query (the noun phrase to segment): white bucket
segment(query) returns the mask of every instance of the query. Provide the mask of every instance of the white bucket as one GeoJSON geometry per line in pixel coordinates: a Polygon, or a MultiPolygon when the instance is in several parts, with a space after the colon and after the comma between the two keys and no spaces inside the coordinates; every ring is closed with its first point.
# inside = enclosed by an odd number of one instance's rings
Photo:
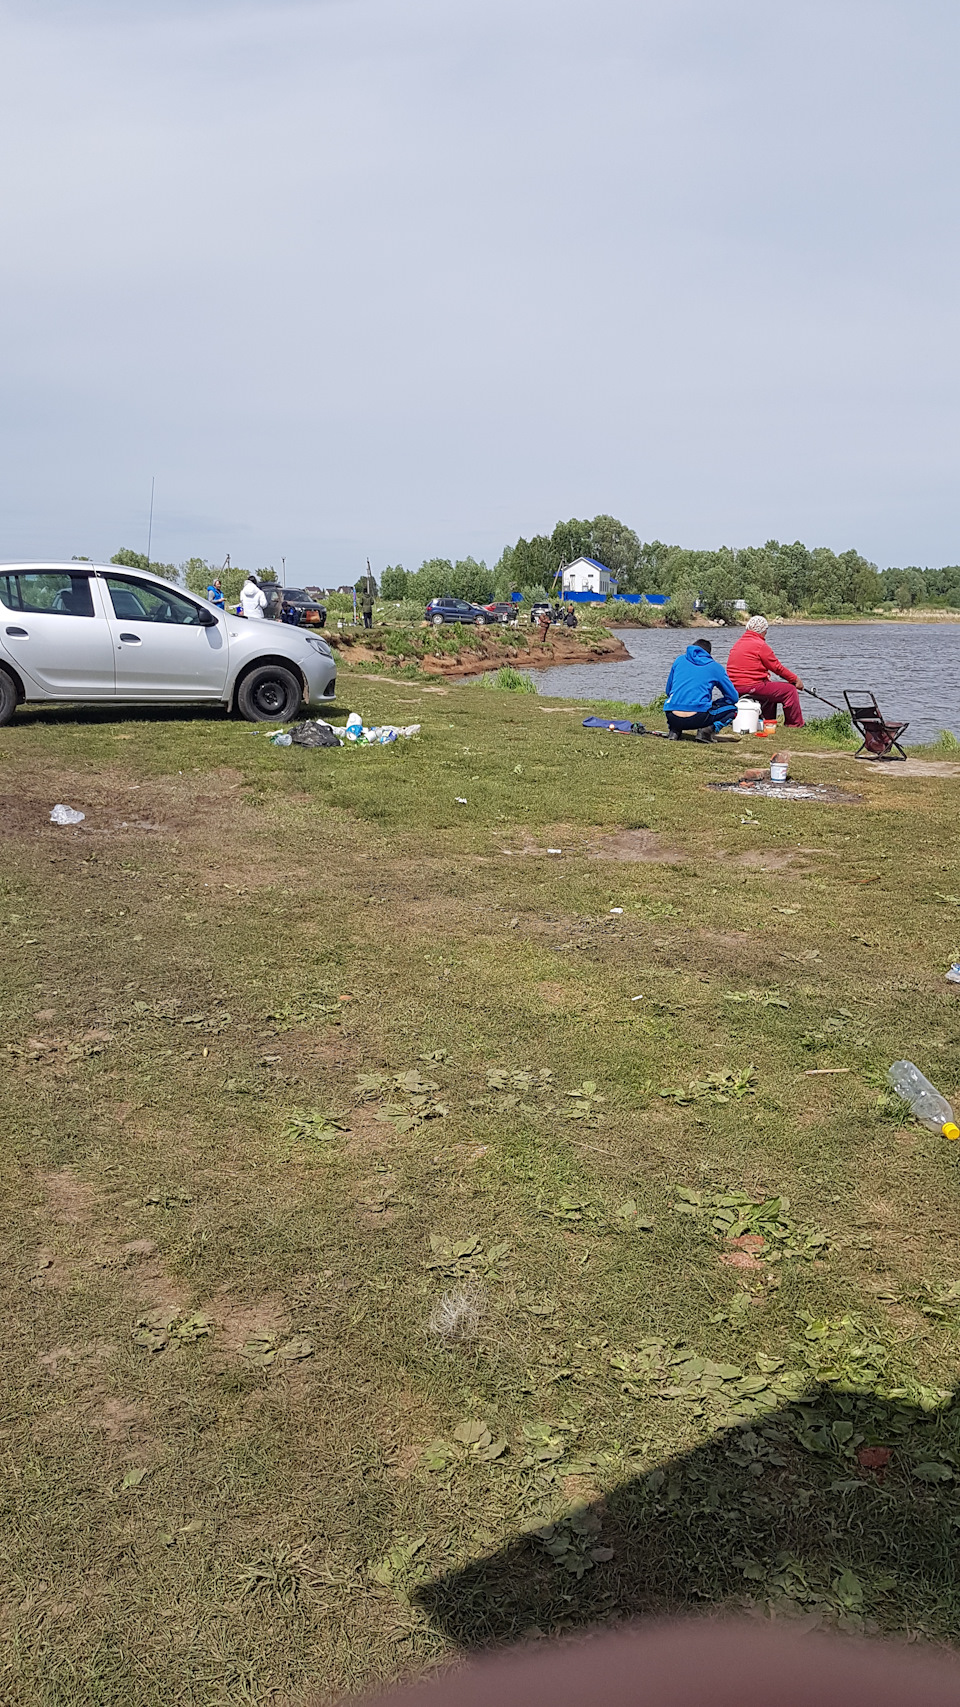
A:
{"type": "Polygon", "coordinates": [[[788,762],[781,760],[772,760],[770,766],[770,779],[772,783],[782,783],[788,781],[788,762]]]}
{"type": "Polygon", "coordinates": [[[762,720],[760,703],[754,699],[746,697],[738,700],[737,709],[732,728],[734,733],[757,734],[762,720]]]}

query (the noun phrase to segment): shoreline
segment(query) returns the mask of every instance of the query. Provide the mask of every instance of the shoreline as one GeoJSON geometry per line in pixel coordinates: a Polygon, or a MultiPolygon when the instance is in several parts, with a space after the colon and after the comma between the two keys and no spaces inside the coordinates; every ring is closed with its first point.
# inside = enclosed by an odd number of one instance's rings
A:
{"type": "MultiPolygon", "coordinates": [[[[869,625],[874,626],[911,625],[934,626],[960,622],[960,611],[933,610],[921,612],[903,612],[888,616],[873,613],[853,616],[806,616],[772,617],[768,619],[770,627],[813,626],[832,626],[845,627],[869,625]]],[[[644,623],[618,618],[610,623],[611,630],[628,629],[632,631],[651,630],[662,631],[672,626],[665,623],[644,623]]],[[[733,630],[744,628],[746,624],[706,619],[698,626],[733,630]]],[[[699,625],[695,621],[675,631],[680,634],[699,625]]]]}
{"type": "Polygon", "coordinates": [[[504,642],[498,645],[492,634],[477,647],[450,654],[389,655],[382,646],[357,637],[326,636],[345,665],[380,664],[393,673],[415,667],[418,676],[465,680],[507,667],[525,670],[546,669],[571,665],[630,661],[630,651],[612,632],[607,631],[590,642],[561,633],[542,647],[531,643],[521,647],[504,642]]]}

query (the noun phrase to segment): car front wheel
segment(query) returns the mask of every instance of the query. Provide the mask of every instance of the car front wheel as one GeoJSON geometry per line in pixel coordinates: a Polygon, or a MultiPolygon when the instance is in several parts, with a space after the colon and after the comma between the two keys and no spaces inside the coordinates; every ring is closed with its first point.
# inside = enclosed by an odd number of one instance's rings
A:
{"type": "Polygon", "coordinates": [[[475,626],[482,628],[487,625],[488,619],[484,616],[478,616],[475,620],[475,626]]]}
{"type": "Polygon", "coordinates": [[[237,705],[242,716],[249,721],[289,721],[297,714],[302,698],[302,686],[297,677],[289,670],[279,665],[267,664],[252,669],[243,679],[237,692],[237,705]]]}
{"type": "Polygon", "coordinates": [[[5,725],[11,720],[18,702],[18,697],[15,682],[6,670],[0,668],[0,725],[5,725]]]}

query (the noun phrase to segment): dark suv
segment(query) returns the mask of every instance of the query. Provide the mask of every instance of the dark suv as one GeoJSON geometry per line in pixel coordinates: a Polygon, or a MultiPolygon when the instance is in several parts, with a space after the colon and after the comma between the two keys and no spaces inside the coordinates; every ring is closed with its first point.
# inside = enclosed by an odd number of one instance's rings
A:
{"type": "Polygon", "coordinates": [[[326,607],[311,589],[284,588],[282,593],[281,620],[292,625],[324,628],[326,620],[326,607]]]}
{"type": "Polygon", "coordinates": [[[425,619],[437,627],[445,623],[454,623],[473,624],[480,627],[497,622],[497,617],[482,607],[454,597],[442,597],[430,601],[426,608],[425,619]]]}

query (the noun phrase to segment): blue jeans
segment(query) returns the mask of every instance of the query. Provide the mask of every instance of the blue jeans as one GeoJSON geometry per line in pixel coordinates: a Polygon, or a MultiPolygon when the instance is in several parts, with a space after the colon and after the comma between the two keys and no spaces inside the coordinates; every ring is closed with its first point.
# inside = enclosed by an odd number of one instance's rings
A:
{"type": "Polygon", "coordinates": [[[723,727],[732,722],[736,714],[737,707],[725,701],[719,701],[707,710],[686,715],[679,715],[668,710],[666,716],[670,732],[680,734],[687,730],[694,731],[707,727],[715,730],[723,727]]]}

